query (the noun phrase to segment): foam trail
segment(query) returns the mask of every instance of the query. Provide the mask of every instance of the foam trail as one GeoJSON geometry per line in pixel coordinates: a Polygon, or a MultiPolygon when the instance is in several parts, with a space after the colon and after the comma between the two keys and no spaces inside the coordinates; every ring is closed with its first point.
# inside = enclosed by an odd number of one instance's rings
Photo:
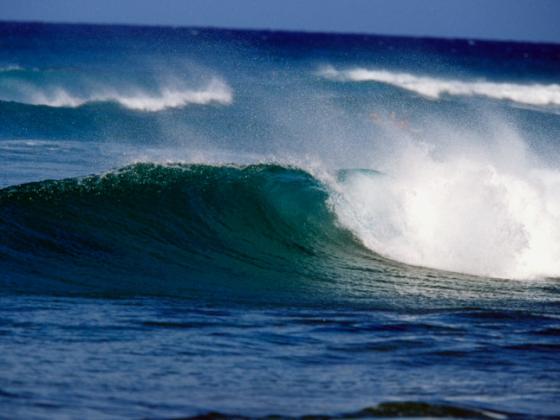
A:
{"type": "Polygon", "coordinates": [[[233,100],[233,93],[230,87],[224,82],[218,79],[212,79],[208,85],[201,89],[191,89],[173,88],[166,86],[154,93],[143,90],[137,89],[132,92],[122,92],[108,88],[99,92],[82,95],[70,92],[61,87],[39,89],[26,86],[20,89],[24,94],[24,99],[18,101],[35,105],[44,105],[54,107],[78,107],[90,102],[115,102],[127,108],[140,111],[154,112],[172,108],[178,108],[193,104],[203,105],[213,103],[217,103],[225,105],[231,104],[233,100]]]}
{"type": "Polygon", "coordinates": [[[530,84],[503,83],[484,81],[468,81],[448,79],[442,79],[426,76],[419,76],[408,73],[383,70],[371,70],[363,68],[358,68],[343,70],[338,70],[332,67],[325,67],[319,73],[322,77],[341,81],[364,82],[370,81],[384,83],[414,92],[429,98],[438,99],[443,94],[459,96],[481,96],[499,100],[507,100],[525,105],[544,106],[551,105],[560,106],[560,84],[540,84],[536,83],[530,84]]]}

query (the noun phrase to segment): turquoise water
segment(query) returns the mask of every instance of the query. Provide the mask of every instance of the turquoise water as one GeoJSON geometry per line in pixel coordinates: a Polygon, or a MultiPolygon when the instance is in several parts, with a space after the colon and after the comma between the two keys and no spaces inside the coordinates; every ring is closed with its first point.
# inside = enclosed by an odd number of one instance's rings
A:
{"type": "Polygon", "coordinates": [[[8,418],[229,417],[247,418],[317,416],[336,417],[554,418],[560,414],[560,299],[560,170],[557,163],[560,128],[559,46],[346,35],[233,31],[183,28],[21,24],[0,24],[0,399],[0,416],[8,418]]]}

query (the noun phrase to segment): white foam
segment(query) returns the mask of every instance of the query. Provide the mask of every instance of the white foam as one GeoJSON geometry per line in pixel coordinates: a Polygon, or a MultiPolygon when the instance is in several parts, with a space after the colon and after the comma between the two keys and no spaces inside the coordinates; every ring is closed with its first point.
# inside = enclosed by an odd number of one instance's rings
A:
{"type": "Polygon", "coordinates": [[[393,72],[385,70],[374,70],[362,68],[357,68],[342,70],[338,70],[332,67],[325,67],[318,73],[325,78],[342,81],[363,82],[371,81],[388,84],[417,93],[428,98],[439,99],[443,94],[461,96],[481,96],[499,100],[507,100],[525,105],[544,106],[551,105],[560,106],[560,84],[543,84],[535,83],[527,84],[494,82],[482,80],[475,80],[471,81],[463,80],[444,79],[401,72],[393,72]]]}
{"type": "Polygon", "coordinates": [[[233,94],[231,88],[221,80],[213,79],[206,87],[200,90],[193,90],[189,89],[179,90],[164,88],[156,95],[149,95],[141,93],[126,96],[108,97],[100,100],[113,100],[128,108],[137,110],[148,111],[158,111],[169,108],[177,108],[192,104],[197,104],[202,105],[212,103],[217,103],[227,105],[232,103],[233,99],[233,94]]]}
{"type": "Polygon", "coordinates": [[[70,93],[64,89],[59,87],[55,88],[42,90],[29,87],[24,89],[25,93],[21,99],[17,98],[16,102],[21,102],[36,105],[44,105],[54,107],[77,107],[85,104],[89,100],[70,93]]]}
{"type": "Polygon", "coordinates": [[[15,100],[35,105],[44,105],[54,107],[76,107],[93,102],[115,102],[127,108],[142,111],[159,111],[170,108],[178,108],[193,104],[201,105],[215,103],[227,105],[233,102],[233,93],[230,87],[220,79],[214,78],[205,87],[198,89],[184,88],[165,86],[154,92],[138,89],[123,91],[110,88],[104,88],[87,94],[73,93],[66,89],[60,87],[48,88],[39,88],[28,86],[22,86],[19,90],[22,97],[15,100]]]}
{"type": "Polygon", "coordinates": [[[375,175],[359,172],[331,184],[336,192],[332,197],[332,205],[341,223],[355,233],[367,247],[386,257],[409,264],[490,277],[524,279],[548,277],[560,277],[560,170],[542,168],[533,158],[521,141],[514,136],[506,140],[500,156],[495,150],[486,156],[459,152],[436,156],[432,149],[424,144],[412,142],[397,152],[386,168],[387,175],[375,175]]]}

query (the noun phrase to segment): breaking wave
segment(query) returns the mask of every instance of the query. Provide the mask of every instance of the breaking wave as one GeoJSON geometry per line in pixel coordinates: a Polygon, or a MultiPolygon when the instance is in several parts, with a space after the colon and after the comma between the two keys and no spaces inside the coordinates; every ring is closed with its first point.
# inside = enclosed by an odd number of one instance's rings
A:
{"type": "Polygon", "coordinates": [[[100,87],[87,93],[75,92],[70,89],[58,86],[48,86],[38,87],[28,84],[19,84],[18,94],[11,97],[0,97],[0,99],[36,105],[43,105],[53,107],[76,107],[95,102],[114,102],[129,109],[140,111],[154,112],[172,108],[178,108],[193,104],[202,105],[214,103],[225,105],[231,104],[233,100],[233,90],[223,81],[214,77],[205,87],[195,89],[179,87],[163,86],[154,91],[141,88],[120,89],[113,87],[100,87]]]}
{"type": "Polygon", "coordinates": [[[242,166],[176,165],[136,164],[105,175],[26,184],[0,189],[0,271],[11,274],[2,281],[11,282],[20,277],[33,283],[17,282],[10,289],[57,290],[54,284],[72,285],[72,290],[123,290],[136,293],[190,293],[209,288],[213,293],[236,282],[242,284],[253,281],[264,289],[292,288],[294,280],[303,278],[326,284],[334,280],[366,282],[374,272],[415,269],[401,263],[492,277],[519,278],[560,275],[560,193],[560,175],[532,173],[525,181],[484,165],[477,167],[462,161],[443,163],[427,161],[423,164],[407,162],[415,167],[402,176],[361,169],[344,170],[315,176],[299,168],[269,164],[242,166]]]}
{"type": "Polygon", "coordinates": [[[427,76],[420,76],[403,72],[395,72],[384,70],[375,70],[363,68],[357,68],[342,70],[338,70],[332,67],[325,67],[318,73],[323,77],[334,80],[356,82],[375,82],[384,83],[417,93],[428,98],[437,99],[443,95],[464,96],[480,96],[498,100],[506,100],[526,105],[541,106],[553,105],[560,106],[560,84],[544,84],[534,83],[528,84],[493,82],[484,80],[475,80],[469,81],[465,80],[443,79],[427,76]]]}
{"type": "Polygon", "coordinates": [[[505,168],[496,163],[460,155],[445,159],[437,159],[422,147],[412,147],[395,160],[391,172],[383,175],[354,171],[339,188],[339,194],[335,196],[334,207],[341,223],[355,233],[367,247],[386,257],[409,264],[490,277],[524,279],[560,276],[560,172],[551,169],[505,168]]]}

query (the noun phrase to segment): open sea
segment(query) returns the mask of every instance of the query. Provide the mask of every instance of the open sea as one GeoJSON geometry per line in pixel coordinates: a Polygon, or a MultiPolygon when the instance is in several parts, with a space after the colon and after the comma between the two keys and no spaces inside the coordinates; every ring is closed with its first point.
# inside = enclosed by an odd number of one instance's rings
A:
{"type": "Polygon", "coordinates": [[[560,45],[333,34],[153,27],[34,24],[0,22],[0,418],[13,419],[149,418],[358,418],[423,417],[428,418],[551,419],[560,417],[560,45]]]}

